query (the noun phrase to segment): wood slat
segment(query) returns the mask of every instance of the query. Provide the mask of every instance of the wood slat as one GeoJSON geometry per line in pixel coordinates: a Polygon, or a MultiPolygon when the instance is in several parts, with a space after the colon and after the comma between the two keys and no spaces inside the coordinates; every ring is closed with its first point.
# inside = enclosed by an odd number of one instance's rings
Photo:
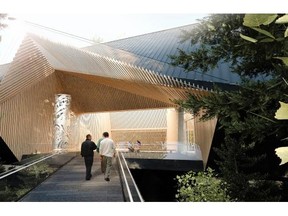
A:
{"type": "MultiPolygon", "coordinates": [[[[96,138],[100,137],[103,131],[111,131],[109,111],[163,108],[177,107],[171,100],[176,99],[187,99],[187,91],[200,95],[204,92],[196,89],[187,87],[187,83],[182,83],[172,77],[162,75],[157,72],[138,67],[87,51],[50,42],[35,36],[30,35],[25,38],[8,70],[2,77],[0,88],[0,134],[19,160],[23,154],[29,154],[35,152],[48,152],[52,150],[52,145],[54,110],[53,104],[55,94],[70,94],[72,98],[71,105],[71,110],[74,114],[70,129],[71,133],[70,142],[68,148],[72,150],[79,150],[79,146],[86,133],[92,131],[96,138]],[[102,117],[91,113],[94,112],[105,112],[102,117]],[[90,113],[83,116],[84,113],[90,113]]],[[[142,118],[141,121],[148,121],[156,117],[152,114],[142,118]]]]}

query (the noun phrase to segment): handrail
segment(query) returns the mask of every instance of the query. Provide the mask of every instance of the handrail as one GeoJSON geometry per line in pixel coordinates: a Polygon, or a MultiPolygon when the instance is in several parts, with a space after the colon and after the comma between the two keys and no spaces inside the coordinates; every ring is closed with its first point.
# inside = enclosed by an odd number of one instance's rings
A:
{"type": "MultiPolygon", "coordinates": [[[[127,189],[128,194],[130,201],[130,202],[134,202],[130,188],[128,184],[126,175],[120,158],[119,153],[117,150],[117,156],[121,170],[123,174],[125,185],[127,189]]],[[[120,154],[123,160],[124,160],[125,168],[127,169],[130,176],[132,180],[132,182],[136,190],[137,194],[140,199],[141,202],[144,202],[144,199],[142,197],[138,188],[130,171],[122,152],[120,152],[120,154]]]]}
{"type": "Polygon", "coordinates": [[[19,166],[19,167],[14,170],[10,171],[12,170],[9,170],[5,172],[4,171],[4,175],[2,172],[2,176],[0,173],[0,180],[8,176],[20,171],[29,167],[38,163],[54,156],[60,153],[58,153],[57,151],[57,153],[53,153],[53,154],[42,158],[31,163],[24,164],[19,166]]]}
{"type": "Polygon", "coordinates": [[[120,159],[118,151],[117,152],[118,156],[117,159],[118,157],[120,167],[123,174],[125,183],[127,190],[130,201],[130,202],[134,202],[133,199],[129,186],[127,180],[123,167],[120,159]]]}
{"type": "Polygon", "coordinates": [[[124,162],[129,174],[130,175],[134,186],[136,190],[141,202],[144,202],[144,199],[143,199],[141,194],[136,183],[135,182],[133,177],[128,166],[124,156],[122,152],[121,151],[121,155],[124,161],[124,162]]]}

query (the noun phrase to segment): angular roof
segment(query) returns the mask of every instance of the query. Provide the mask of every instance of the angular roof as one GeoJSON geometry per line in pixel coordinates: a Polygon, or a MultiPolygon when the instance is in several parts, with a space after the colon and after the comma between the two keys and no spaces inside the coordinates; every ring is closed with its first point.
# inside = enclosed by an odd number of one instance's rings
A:
{"type": "Polygon", "coordinates": [[[216,69],[206,73],[194,71],[187,73],[183,68],[171,65],[170,55],[176,55],[179,48],[185,51],[196,48],[190,46],[189,42],[180,43],[180,38],[183,30],[193,30],[194,24],[161,31],[95,45],[81,49],[52,42],[35,35],[28,34],[20,46],[11,64],[0,66],[0,104],[37,83],[47,80],[54,80],[56,92],[70,94],[74,100],[72,108],[77,113],[92,112],[171,107],[176,106],[173,99],[187,99],[187,91],[196,94],[206,94],[212,88],[214,83],[223,88],[233,88],[239,80],[238,76],[230,71],[228,63],[220,63],[216,69]],[[95,101],[101,101],[95,105],[95,101]]]}
{"type": "Polygon", "coordinates": [[[184,31],[192,31],[196,24],[184,26],[170,29],[137,36],[95,45],[83,48],[83,50],[86,50],[97,53],[104,56],[109,56],[114,59],[126,62],[130,64],[150,70],[159,72],[161,74],[184,80],[191,83],[197,84],[206,88],[212,88],[213,83],[219,83],[231,85],[234,85],[240,81],[239,76],[231,71],[228,63],[219,63],[217,67],[213,70],[205,73],[198,71],[192,71],[188,73],[182,68],[171,65],[171,59],[169,56],[178,54],[178,48],[187,51],[196,48],[191,46],[190,42],[188,41],[181,43],[181,37],[184,31]]]}
{"type": "Polygon", "coordinates": [[[157,108],[172,107],[176,105],[170,99],[183,99],[187,98],[187,91],[193,91],[198,94],[203,94],[207,93],[203,88],[200,92],[198,88],[176,79],[172,77],[161,74],[156,71],[152,71],[134,65],[92,52],[52,42],[34,35],[28,35],[23,41],[0,85],[0,103],[6,101],[30,87],[52,76],[57,87],[60,93],[70,94],[74,102],[71,108],[76,112],[81,113],[88,112],[111,111],[136,109],[157,108]],[[102,103],[94,103],[100,101],[102,103]]]}

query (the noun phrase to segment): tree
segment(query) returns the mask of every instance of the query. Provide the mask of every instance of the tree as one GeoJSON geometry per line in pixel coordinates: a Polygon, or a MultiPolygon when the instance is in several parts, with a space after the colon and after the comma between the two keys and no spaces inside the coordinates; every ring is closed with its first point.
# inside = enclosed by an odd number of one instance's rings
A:
{"type": "Polygon", "coordinates": [[[1,13],[0,14],[0,30],[2,30],[2,29],[7,27],[7,24],[1,22],[7,19],[8,17],[7,16],[9,15],[1,13]]]}
{"type": "Polygon", "coordinates": [[[96,36],[96,35],[92,37],[92,41],[96,44],[103,42],[104,40],[102,37],[98,36],[96,36]]]}
{"type": "Polygon", "coordinates": [[[277,180],[282,180],[283,171],[280,165],[281,160],[275,153],[276,148],[288,145],[286,140],[281,140],[287,137],[288,128],[287,121],[275,121],[274,116],[276,111],[279,107],[279,101],[287,102],[287,97],[282,93],[288,91],[287,85],[283,85],[283,78],[287,77],[287,67],[283,62],[288,54],[287,28],[286,23],[276,23],[283,16],[282,14],[252,15],[258,23],[254,26],[248,25],[244,14],[214,14],[200,21],[199,25],[190,32],[185,32],[182,40],[190,40],[192,45],[199,47],[188,53],[180,50],[177,56],[172,57],[174,64],[184,67],[188,72],[199,69],[204,73],[217,66],[219,62],[225,62],[230,65],[231,71],[240,75],[242,79],[238,89],[229,92],[222,90],[215,86],[215,91],[204,97],[199,97],[190,93],[188,101],[175,101],[180,105],[197,115],[202,108],[205,112],[201,120],[206,120],[217,116],[220,127],[224,132],[224,137],[219,148],[215,149],[219,159],[217,163],[223,179],[227,182],[231,197],[244,201],[276,201],[281,199],[281,185],[277,180]]]}
{"type": "MultiPolygon", "coordinates": [[[[0,31],[3,31],[1,30],[7,27],[7,24],[3,23],[3,21],[5,21],[7,17],[7,14],[0,13],[0,31]]],[[[0,43],[1,41],[1,34],[0,36],[0,43]]]]}

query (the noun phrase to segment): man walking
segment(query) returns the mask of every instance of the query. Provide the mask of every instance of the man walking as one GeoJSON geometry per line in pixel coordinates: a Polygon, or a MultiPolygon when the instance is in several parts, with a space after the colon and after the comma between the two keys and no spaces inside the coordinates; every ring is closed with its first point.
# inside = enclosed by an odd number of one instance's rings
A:
{"type": "Polygon", "coordinates": [[[110,176],[112,164],[112,157],[115,157],[115,153],[116,153],[114,142],[113,140],[109,138],[109,134],[108,132],[104,132],[103,135],[104,139],[100,142],[100,147],[99,151],[101,159],[106,167],[105,172],[105,178],[103,178],[107,181],[110,181],[110,176]]]}
{"type": "Polygon", "coordinates": [[[94,152],[93,150],[97,149],[97,148],[96,144],[92,141],[92,136],[89,134],[86,135],[86,140],[82,143],[81,148],[81,156],[84,157],[85,164],[86,170],[86,180],[90,180],[92,176],[91,171],[93,163],[94,156],[94,152]]]}

